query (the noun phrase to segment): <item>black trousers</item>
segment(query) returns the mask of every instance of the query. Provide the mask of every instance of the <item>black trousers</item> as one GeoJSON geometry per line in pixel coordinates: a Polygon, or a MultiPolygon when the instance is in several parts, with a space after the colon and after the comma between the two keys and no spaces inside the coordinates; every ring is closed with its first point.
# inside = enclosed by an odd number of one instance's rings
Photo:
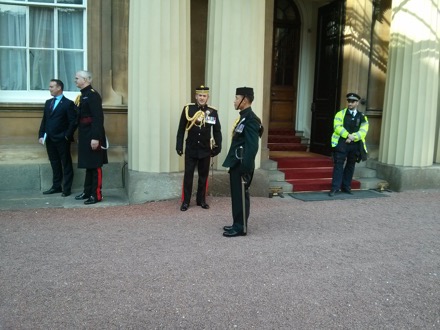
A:
{"type": "Polygon", "coordinates": [[[52,187],[56,189],[62,188],[63,192],[70,192],[73,180],[74,173],[73,170],[71,154],[70,149],[71,144],[68,140],[63,140],[55,142],[48,137],[45,142],[47,151],[53,174],[53,180],[52,187]]]}
{"type": "Polygon", "coordinates": [[[334,149],[333,154],[333,158],[334,164],[332,180],[332,187],[331,189],[336,191],[340,189],[351,189],[351,183],[354,173],[357,156],[359,152],[359,143],[345,143],[342,138],[334,149]]]}
{"type": "MultiPolygon", "coordinates": [[[[244,224],[243,209],[242,181],[240,170],[240,166],[238,166],[229,170],[230,178],[230,186],[232,206],[233,228],[239,232],[243,231],[244,224]]],[[[249,217],[250,209],[250,202],[249,187],[251,183],[253,175],[253,171],[248,179],[249,182],[247,183],[244,196],[245,202],[245,210],[246,224],[249,217]]]]}
{"type": "Polygon", "coordinates": [[[100,167],[98,168],[91,168],[86,169],[86,172],[84,184],[84,190],[83,192],[88,196],[92,196],[99,201],[102,200],[102,168],[100,167]]]}
{"type": "Polygon", "coordinates": [[[196,202],[198,204],[206,202],[206,193],[208,184],[208,180],[210,163],[210,156],[200,159],[191,157],[185,154],[185,166],[183,186],[182,202],[189,204],[191,198],[193,185],[193,181],[195,168],[197,165],[198,173],[198,181],[196,202]]]}

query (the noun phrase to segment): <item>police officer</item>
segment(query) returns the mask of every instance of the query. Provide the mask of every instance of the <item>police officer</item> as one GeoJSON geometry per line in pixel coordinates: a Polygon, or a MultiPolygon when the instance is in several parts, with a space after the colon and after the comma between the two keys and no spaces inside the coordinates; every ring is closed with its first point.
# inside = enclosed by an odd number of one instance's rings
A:
{"type": "Polygon", "coordinates": [[[346,94],[348,106],[336,113],[334,120],[334,132],[331,139],[331,143],[333,150],[333,156],[334,164],[331,189],[328,195],[332,198],[341,188],[341,191],[348,194],[352,194],[351,189],[351,183],[355,168],[355,163],[361,159],[365,160],[367,151],[365,140],[368,131],[369,125],[367,117],[357,109],[360,98],[359,94],[353,93],[346,94]]]}
{"type": "Polygon", "coordinates": [[[263,132],[263,127],[261,121],[253,111],[251,105],[254,99],[254,93],[253,88],[247,87],[238,87],[236,91],[234,104],[234,108],[239,111],[240,115],[234,126],[232,140],[230,148],[223,165],[225,167],[229,167],[232,208],[233,226],[223,226],[224,231],[223,236],[228,237],[245,236],[246,232],[244,229],[244,219],[243,212],[245,212],[246,223],[249,217],[250,203],[249,188],[252,180],[255,167],[255,158],[258,151],[259,143],[259,139],[263,132]],[[242,194],[242,177],[245,182],[245,195],[242,194]],[[243,210],[243,199],[244,197],[245,210],[243,210]]]}
{"type": "Polygon", "coordinates": [[[108,163],[106,147],[107,148],[104,126],[104,118],[102,106],[102,99],[98,92],[91,87],[92,75],[89,71],[77,71],[75,78],[75,82],[81,93],[74,102],[77,107],[79,117],[78,124],[78,168],[85,168],[86,172],[83,192],[74,198],[78,200],[85,200],[84,204],[94,204],[102,200],[102,165],[108,163]]]}
{"type": "Polygon", "coordinates": [[[202,85],[196,89],[195,94],[196,103],[187,104],[183,109],[178,128],[176,142],[176,151],[180,157],[183,153],[183,144],[185,132],[187,132],[186,146],[185,151],[185,165],[182,198],[181,211],[185,211],[189,208],[192,190],[195,167],[197,166],[198,170],[198,181],[196,203],[204,209],[209,209],[209,205],[206,202],[206,194],[208,182],[210,158],[219,154],[221,150],[222,142],[221,126],[217,110],[208,104],[209,96],[209,88],[202,85]],[[211,130],[213,135],[213,140],[211,140],[211,130]]]}

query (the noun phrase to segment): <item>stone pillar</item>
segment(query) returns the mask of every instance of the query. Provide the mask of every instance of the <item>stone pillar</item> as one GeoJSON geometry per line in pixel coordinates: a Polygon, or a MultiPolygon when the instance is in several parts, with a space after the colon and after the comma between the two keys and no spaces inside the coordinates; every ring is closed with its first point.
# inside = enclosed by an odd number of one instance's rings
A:
{"type": "MultiPolygon", "coordinates": [[[[265,0],[210,0],[208,11],[208,33],[206,81],[211,90],[210,103],[217,105],[222,126],[223,146],[221,153],[218,158],[217,169],[225,169],[221,166],[231,143],[233,124],[239,116],[238,111],[234,110],[233,104],[236,88],[246,86],[254,88],[255,98],[252,107],[256,114],[263,120],[264,63],[265,23],[265,0]]],[[[256,158],[256,169],[260,164],[260,151],[256,158]]]]}
{"type": "Polygon", "coordinates": [[[389,56],[385,94],[384,109],[379,155],[379,161],[385,164],[399,166],[411,167],[432,166],[436,141],[439,137],[436,131],[436,125],[438,113],[440,26],[438,11],[440,0],[392,0],[392,7],[391,38],[389,48],[389,56]]]}
{"type": "Polygon", "coordinates": [[[153,173],[166,173],[178,171],[182,167],[183,161],[175,152],[175,144],[176,134],[182,108],[187,103],[190,87],[190,0],[130,0],[129,30],[129,46],[128,137],[128,166],[130,170],[153,173]]]}

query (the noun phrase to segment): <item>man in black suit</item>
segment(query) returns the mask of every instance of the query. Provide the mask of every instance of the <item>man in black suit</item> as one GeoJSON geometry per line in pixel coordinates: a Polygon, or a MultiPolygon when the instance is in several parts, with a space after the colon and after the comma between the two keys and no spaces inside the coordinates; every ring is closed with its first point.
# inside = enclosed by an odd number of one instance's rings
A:
{"type": "Polygon", "coordinates": [[[74,133],[77,126],[77,114],[74,107],[74,103],[63,95],[63,91],[64,85],[62,81],[57,79],[51,79],[49,86],[49,90],[53,98],[46,101],[42,120],[39,131],[39,143],[46,145],[46,147],[53,173],[53,183],[51,188],[43,192],[43,194],[50,194],[62,192],[62,196],[67,198],[71,193],[71,188],[73,180],[73,170],[71,153],[70,148],[74,133]]]}

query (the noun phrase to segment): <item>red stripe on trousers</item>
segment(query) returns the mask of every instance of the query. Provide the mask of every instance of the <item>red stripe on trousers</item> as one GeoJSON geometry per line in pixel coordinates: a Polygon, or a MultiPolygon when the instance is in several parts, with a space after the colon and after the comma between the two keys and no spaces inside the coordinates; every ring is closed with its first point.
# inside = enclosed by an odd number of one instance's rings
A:
{"type": "Polygon", "coordinates": [[[182,185],[182,191],[181,202],[185,201],[184,200],[184,180],[183,178],[182,185]]]}
{"type": "Polygon", "coordinates": [[[100,201],[102,200],[102,168],[98,167],[100,168],[97,168],[97,185],[96,192],[97,200],[100,201]]]}

